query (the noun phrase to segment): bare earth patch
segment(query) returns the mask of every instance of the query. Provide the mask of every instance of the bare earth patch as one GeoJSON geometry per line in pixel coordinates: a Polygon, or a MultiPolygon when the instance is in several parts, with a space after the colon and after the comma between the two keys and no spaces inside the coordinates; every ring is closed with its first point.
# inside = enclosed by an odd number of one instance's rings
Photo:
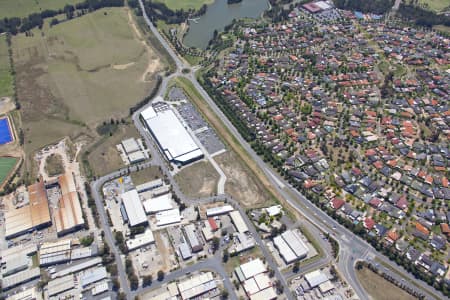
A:
{"type": "Polygon", "coordinates": [[[273,204],[273,200],[259,181],[252,176],[250,171],[237,156],[236,154],[230,151],[228,151],[220,155],[219,155],[214,158],[227,177],[225,188],[225,192],[241,203],[245,207],[260,207],[273,204]]]}

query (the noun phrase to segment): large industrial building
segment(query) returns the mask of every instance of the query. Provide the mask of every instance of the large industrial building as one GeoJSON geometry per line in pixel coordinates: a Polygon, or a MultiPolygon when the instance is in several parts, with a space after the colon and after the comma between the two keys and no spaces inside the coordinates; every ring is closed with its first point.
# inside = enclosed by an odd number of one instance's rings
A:
{"type": "Polygon", "coordinates": [[[129,191],[122,194],[121,196],[123,205],[125,209],[129,224],[132,228],[134,226],[143,225],[148,223],[147,217],[145,212],[138,194],[137,190],[134,189],[129,191]]]}
{"type": "Polygon", "coordinates": [[[248,228],[246,224],[239,211],[233,211],[229,214],[231,218],[234,225],[239,233],[243,233],[248,232],[248,228]]]}
{"type": "Polygon", "coordinates": [[[272,286],[272,282],[267,274],[267,269],[264,264],[260,259],[255,259],[243,264],[235,269],[235,273],[242,285],[248,297],[252,300],[269,300],[274,299],[278,296],[272,286]]]}
{"type": "Polygon", "coordinates": [[[51,225],[51,220],[48,201],[44,184],[43,182],[39,182],[32,185],[28,186],[27,191],[29,200],[29,204],[20,208],[8,210],[5,214],[5,237],[8,239],[13,238],[34,230],[43,228],[51,225]]]}
{"type": "Polygon", "coordinates": [[[197,252],[203,250],[203,246],[201,242],[199,240],[196,233],[196,229],[194,224],[191,224],[184,226],[184,231],[188,242],[192,250],[192,252],[197,252]]]}
{"type": "Polygon", "coordinates": [[[141,116],[149,130],[158,144],[161,150],[169,161],[180,165],[184,165],[203,157],[203,153],[202,152],[178,117],[176,115],[173,110],[166,105],[165,109],[156,109],[151,106],[141,112],[141,116]]]}
{"type": "Polygon", "coordinates": [[[303,241],[301,235],[298,230],[288,230],[280,235],[275,237],[273,241],[275,246],[278,250],[281,257],[285,260],[286,264],[289,264],[297,260],[304,259],[308,254],[309,250],[307,246],[303,241]]]}
{"type": "Polygon", "coordinates": [[[58,206],[56,210],[55,208],[54,215],[55,223],[58,236],[61,236],[66,234],[77,230],[83,227],[85,223],[84,222],[82,210],[80,203],[80,201],[73,176],[72,174],[68,172],[58,178],[58,182],[61,192],[61,197],[58,202],[58,206]]]}

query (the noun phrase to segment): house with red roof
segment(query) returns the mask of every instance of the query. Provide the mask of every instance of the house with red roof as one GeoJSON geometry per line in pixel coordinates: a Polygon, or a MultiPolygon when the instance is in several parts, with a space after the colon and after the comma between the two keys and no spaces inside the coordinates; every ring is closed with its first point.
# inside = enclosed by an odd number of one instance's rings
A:
{"type": "Polygon", "coordinates": [[[375,221],[373,219],[369,218],[365,218],[364,223],[363,221],[363,225],[368,231],[372,230],[375,224],[375,221]]]}
{"type": "Polygon", "coordinates": [[[330,203],[331,207],[336,210],[340,209],[345,203],[345,201],[343,199],[339,198],[335,198],[337,197],[333,198],[331,202],[330,203]]]}

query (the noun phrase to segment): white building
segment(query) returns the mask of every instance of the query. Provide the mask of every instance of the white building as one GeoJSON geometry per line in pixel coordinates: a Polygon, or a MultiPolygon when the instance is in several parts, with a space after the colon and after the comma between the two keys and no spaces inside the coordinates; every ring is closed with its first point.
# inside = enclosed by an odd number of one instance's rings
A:
{"type": "Polygon", "coordinates": [[[248,228],[246,224],[239,211],[232,211],[231,213],[230,211],[230,216],[234,225],[239,233],[244,233],[248,231],[248,228]]]}
{"type": "Polygon", "coordinates": [[[163,226],[178,223],[182,222],[181,221],[181,216],[178,208],[174,208],[174,209],[162,211],[155,214],[156,220],[156,225],[159,226],[163,226]]]}
{"type": "Polygon", "coordinates": [[[286,264],[289,264],[297,260],[303,259],[307,257],[309,250],[307,246],[303,241],[300,232],[297,230],[288,230],[280,235],[275,237],[273,241],[274,245],[278,250],[281,257],[285,260],[286,264]]]}
{"type": "Polygon", "coordinates": [[[146,224],[148,220],[138,194],[137,190],[134,189],[129,191],[122,194],[121,196],[122,200],[128,219],[129,224],[131,227],[146,224]]]}
{"type": "Polygon", "coordinates": [[[190,162],[194,161],[203,157],[203,153],[193,139],[172,109],[159,110],[157,113],[154,108],[150,106],[141,113],[142,118],[164,154],[169,161],[179,164],[184,165],[190,162]]]}
{"type": "Polygon", "coordinates": [[[135,236],[135,237],[136,238],[127,240],[126,243],[128,250],[130,251],[146,246],[155,242],[153,234],[151,230],[147,229],[144,233],[135,236]]]}
{"type": "Polygon", "coordinates": [[[173,209],[174,207],[171,194],[165,194],[163,195],[145,200],[143,204],[144,206],[145,211],[147,214],[151,214],[156,213],[162,211],[173,209]]]}

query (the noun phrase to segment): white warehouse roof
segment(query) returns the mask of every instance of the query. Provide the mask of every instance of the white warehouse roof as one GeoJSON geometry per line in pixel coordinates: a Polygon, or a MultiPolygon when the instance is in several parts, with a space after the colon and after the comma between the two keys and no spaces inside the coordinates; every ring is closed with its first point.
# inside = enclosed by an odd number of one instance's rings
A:
{"type": "Polygon", "coordinates": [[[206,213],[208,217],[224,214],[225,214],[234,210],[234,208],[230,205],[223,205],[225,206],[215,207],[207,209],[206,213]]]}
{"type": "Polygon", "coordinates": [[[156,113],[152,107],[149,107],[140,114],[142,116],[151,132],[169,161],[176,161],[182,163],[186,163],[197,158],[200,158],[204,155],[200,149],[172,109],[163,110],[156,113]]]}
{"type": "Polygon", "coordinates": [[[246,280],[258,274],[266,272],[266,268],[261,260],[259,258],[257,259],[256,259],[241,265],[240,268],[246,280]]]}
{"type": "Polygon", "coordinates": [[[147,218],[143,207],[138,194],[137,190],[134,189],[124,193],[121,195],[123,202],[129,221],[130,226],[134,226],[142,224],[147,222],[147,218]]]}
{"type": "Polygon", "coordinates": [[[151,230],[147,229],[144,233],[137,235],[136,235],[134,239],[130,239],[126,241],[126,244],[129,251],[145,246],[154,242],[154,238],[153,234],[151,230]]]}
{"type": "Polygon", "coordinates": [[[298,230],[289,230],[287,231],[286,231],[281,235],[284,240],[289,246],[298,258],[303,258],[307,256],[309,250],[307,246],[303,241],[301,236],[298,230]]]}
{"type": "Polygon", "coordinates": [[[174,208],[172,202],[172,195],[170,194],[165,194],[160,196],[146,200],[143,204],[144,206],[145,212],[149,214],[158,212],[172,209],[174,208]]]}
{"type": "Polygon", "coordinates": [[[285,261],[288,264],[296,260],[297,259],[297,255],[295,255],[295,254],[287,244],[281,236],[276,236],[273,240],[273,242],[275,246],[278,250],[280,255],[285,261]]]}
{"type": "Polygon", "coordinates": [[[232,211],[231,213],[230,211],[230,216],[238,232],[243,233],[247,232],[248,230],[248,228],[246,224],[239,211],[232,211]]]}
{"type": "Polygon", "coordinates": [[[328,279],[326,275],[319,270],[318,270],[305,274],[305,280],[307,281],[311,288],[313,288],[327,281],[328,281],[328,279]]]}
{"type": "Polygon", "coordinates": [[[168,210],[160,212],[159,212],[155,215],[157,220],[156,225],[159,226],[170,225],[168,224],[178,223],[181,221],[181,217],[178,207],[174,209],[168,210]]]}

